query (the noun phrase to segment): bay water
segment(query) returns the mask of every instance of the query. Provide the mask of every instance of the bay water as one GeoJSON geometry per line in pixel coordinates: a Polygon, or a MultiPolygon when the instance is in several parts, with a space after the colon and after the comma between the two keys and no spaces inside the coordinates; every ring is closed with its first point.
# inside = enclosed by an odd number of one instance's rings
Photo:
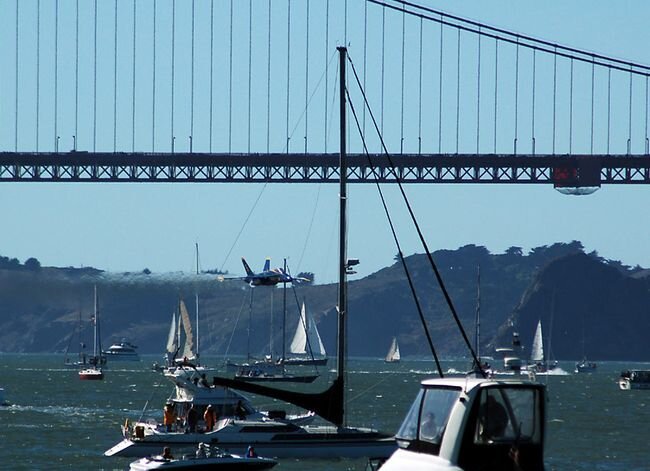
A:
{"type": "MultiPolygon", "coordinates": [[[[159,356],[143,356],[142,362],[127,362],[110,364],[103,381],[80,381],[76,370],[63,368],[63,355],[0,354],[0,387],[5,388],[5,398],[12,405],[0,408],[0,469],[15,470],[75,469],[82,470],[127,470],[133,458],[107,458],[102,453],[121,440],[120,426],[127,418],[132,421],[145,416],[162,420],[162,406],[173,390],[172,383],[149,367],[159,356]]],[[[650,364],[627,362],[600,362],[596,373],[573,374],[574,363],[560,362],[564,374],[540,376],[536,379],[547,384],[549,401],[545,459],[547,470],[613,471],[650,470],[650,391],[620,391],[616,382],[621,369],[650,369],[650,364]]],[[[396,364],[386,364],[380,359],[353,359],[348,362],[347,406],[346,414],[349,425],[370,426],[392,434],[397,430],[418,390],[421,380],[437,376],[432,361],[405,359],[396,364]]],[[[287,471],[298,470],[365,470],[365,460],[309,460],[283,459],[274,469],[287,471]]],[[[285,405],[267,398],[250,396],[259,409],[276,409],[285,405]]],[[[442,364],[447,372],[464,371],[468,364],[463,361],[449,361],[442,364]]],[[[328,370],[310,389],[323,389],[334,374],[328,370]]],[[[207,357],[203,361],[209,366],[218,363],[219,359],[207,357]]],[[[290,406],[285,406],[287,412],[299,412],[290,406]]]]}

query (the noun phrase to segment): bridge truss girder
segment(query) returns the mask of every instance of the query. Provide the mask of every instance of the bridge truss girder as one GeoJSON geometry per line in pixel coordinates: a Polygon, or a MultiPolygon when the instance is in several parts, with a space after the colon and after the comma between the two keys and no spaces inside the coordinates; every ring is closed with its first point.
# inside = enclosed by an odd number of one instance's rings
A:
{"type": "MultiPolygon", "coordinates": [[[[161,182],[255,183],[260,182],[287,183],[320,183],[337,182],[339,174],[339,154],[216,154],[194,153],[97,153],[72,151],[63,153],[0,152],[0,182],[120,182],[124,183],[161,182]]],[[[562,187],[590,187],[605,184],[650,184],[650,155],[540,155],[402,154],[393,156],[350,154],[348,158],[348,181],[352,183],[396,183],[397,177],[404,183],[434,183],[551,184],[562,187]]]]}

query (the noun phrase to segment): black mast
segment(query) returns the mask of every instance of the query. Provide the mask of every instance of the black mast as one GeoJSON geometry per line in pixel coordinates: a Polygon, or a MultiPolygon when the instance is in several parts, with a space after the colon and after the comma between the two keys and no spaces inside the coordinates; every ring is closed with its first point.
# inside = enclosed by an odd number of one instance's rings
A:
{"type": "Polygon", "coordinates": [[[340,66],[340,193],[340,243],[339,266],[339,287],[337,313],[338,315],[337,376],[328,389],[320,393],[303,393],[277,389],[236,379],[230,379],[219,377],[214,377],[214,384],[269,397],[284,401],[314,412],[323,418],[340,427],[344,420],[344,389],[346,360],[346,317],[347,313],[346,278],[347,263],[346,258],[346,185],[347,168],[346,163],[346,72],[347,49],[343,47],[338,47],[340,66]]]}

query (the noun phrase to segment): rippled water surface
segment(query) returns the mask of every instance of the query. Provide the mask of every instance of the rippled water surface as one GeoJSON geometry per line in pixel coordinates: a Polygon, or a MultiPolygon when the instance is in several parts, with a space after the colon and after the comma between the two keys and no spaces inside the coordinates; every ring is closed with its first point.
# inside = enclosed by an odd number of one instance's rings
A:
{"type": "MultiPolygon", "coordinates": [[[[127,417],[133,420],[143,416],[161,418],[164,401],[172,391],[172,385],[163,376],[147,369],[157,357],[145,357],[142,362],[115,364],[108,369],[104,381],[80,381],[75,370],[62,368],[63,357],[55,355],[18,355],[2,354],[0,358],[0,384],[11,407],[0,408],[0,469],[127,469],[131,459],[103,457],[102,453],[121,439],[120,426],[127,417]]],[[[537,378],[547,384],[549,393],[546,457],[547,470],[596,470],[609,471],[650,470],[650,452],[648,448],[648,424],[650,420],[650,390],[621,392],[615,383],[619,372],[627,368],[650,368],[650,364],[618,363],[600,363],[598,373],[553,375],[537,378]]],[[[404,360],[398,365],[387,365],[382,360],[360,359],[349,361],[347,414],[349,425],[363,425],[394,433],[403,418],[423,379],[434,376],[433,362],[404,360]]],[[[283,460],[273,470],[364,470],[364,461],[314,461],[283,460]]],[[[264,397],[253,397],[253,401],[259,408],[278,408],[278,404],[264,397]]],[[[326,373],[311,388],[315,390],[324,388],[330,374],[326,373]]],[[[463,362],[449,362],[444,365],[450,371],[463,370],[463,362]]],[[[573,371],[573,363],[563,363],[564,370],[573,371]]],[[[207,358],[207,364],[216,364],[217,360],[207,358]]]]}

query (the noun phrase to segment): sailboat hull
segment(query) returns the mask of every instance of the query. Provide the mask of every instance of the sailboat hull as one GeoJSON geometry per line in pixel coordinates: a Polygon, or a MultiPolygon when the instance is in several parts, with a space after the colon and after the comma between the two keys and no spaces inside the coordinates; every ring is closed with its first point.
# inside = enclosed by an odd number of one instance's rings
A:
{"type": "Polygon", "coordinates": [[[328,359],[327,357],[323,358],[313,358],[315,359],[307,358],[289,358],[283,361],[285,365],[308,366],[314,365],[317,366],[323,366],[327,365],[328,359]]]}

